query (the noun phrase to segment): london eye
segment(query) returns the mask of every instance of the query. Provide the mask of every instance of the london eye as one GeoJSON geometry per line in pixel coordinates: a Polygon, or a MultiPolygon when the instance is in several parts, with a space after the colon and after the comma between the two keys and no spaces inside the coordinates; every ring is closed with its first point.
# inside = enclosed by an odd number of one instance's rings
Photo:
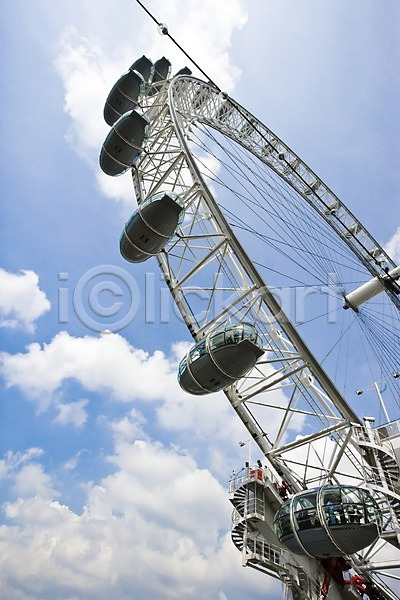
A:
{"type": "Polygon", "coordinates": [[[350,598],[395,599],[400,540],[400,422],[399,417],[400,269],[348,208],[312,170],[281,139],[252,114],[210,82],[193,77],[187,68],[172,76],[170,63],[164,57],[154,64],[143,55],[114,85],[106,102],[104,116],[111,128],[101,150],[100,166],[111,177],[131,170],[138,208],[123,228],[120,244],[122,256],[132,264],[155,257],[194,344],[179,365],[178,380],[183,389],[196,397],[222,390],[246,429],[260,457],[254,466],[250,460],[229,481],[229,498],[232,504],[232,541],[241,553],[242,563],[283,581],[284,598],[316,600],[350,598]]]}

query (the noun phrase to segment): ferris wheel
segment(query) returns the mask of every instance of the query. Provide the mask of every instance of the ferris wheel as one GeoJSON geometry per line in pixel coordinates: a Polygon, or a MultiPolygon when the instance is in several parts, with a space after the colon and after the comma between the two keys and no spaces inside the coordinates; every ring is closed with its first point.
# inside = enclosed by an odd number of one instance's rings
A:
{"type": "Polygon", "coordinates": [[[186,392],[199,396],[222,390],[250,434],[249,442],[257,446],[261,457],[254,466],[250,461],[229,481],[229,497],[233,505],[232,540],[242,554],[242,563],[283,581],[285,598],[314,600],[350,598],[398,599],[390,582],[397,581],[392,569],[400,566],[400,428],[399,411],[400,269],[343,203],[291,149],[253,115],[213,85],[191,76],[187,68],[172,76],[170,63],[164,57],[154,64],[143,55],[114,85],[106,102],[104,116],[111,129],[101,149],[100,167],[112,177],[131,169],[138,209],[126,224],[121,237],[121,253],[130,263],[141,262],[155,255],[167,286],[195,343],[179,365],[178,381],[186,392]]]}

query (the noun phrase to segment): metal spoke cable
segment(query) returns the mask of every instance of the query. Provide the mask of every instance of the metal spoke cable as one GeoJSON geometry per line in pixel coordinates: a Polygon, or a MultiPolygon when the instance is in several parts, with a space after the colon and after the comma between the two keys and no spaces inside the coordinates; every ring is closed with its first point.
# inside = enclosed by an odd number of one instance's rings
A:
{"type": "MultiPolygon", "coordinates": [[[[317,232],[320,228],[321,222],[321,218],[317,228],[315,220],[312,229],[307,231],[308,232],[303,232],[304,234],[303,240],[307,241],[314,239],[314,232],[317,232]]],[[[333,233],[330,227],[327,229],[328,235],[324,231],[324,239],[321,244],[321,239],[315,240],[319,245],[319,250],[328,244],[326,244],[327,237],[330,235],[334,241],[337,246],[337,236],[332,237],[333,233]]],[[[300,215],[301,223],[304,223],[304,201],[301,197],[302,209],[297,209],[300,215]]],[[[203,145],[203,149],[213,154],[214,157],[220,162],[220,158],[213,153],[213,151],[203,145]]],[[[283,222],[282,216],[276,214],[276,207],[269,215],[277,216],[283,222]]],[[[216,180],[225,187],[228,185],[220,179],[214,176],[214,180],[216,180]]],[[[265,206],[261,205],[259,201],[255,198],[255,202],[259,205],[262,210],[266,210],[265,206]]],[[[254,189],[254,181],[252,180],[250,181],[246,175],[246,180],[254,189]]],[[[234,169],[234,176],[237,177],[237,169],[234,169]]],[[[237,193],[235,190],[231,189],[231,193],[237,193]]],[[[204,165],[206,169],[209,169],[208,165],[204,165]]],[[[330,268],[325,270],[325,274],[328,270],[330,273],[330,268]]],[[[285,224],[290,224],[287,220],[285,224]]],[[[295,232],[299,235],[299,230],[295,232]]],[[[338,253],[336,248],[335,250],[336,254],[338,253]]],[[[293,230],[293,226],[291,223],[291,227],[293,230]]],[[[346,255],[346,259],[348,259],[348,255],[346,255]]],[[[286,193],[291,193],[286,190],[286,193]]],[[[294,190],[291,190],[292,195],[294,190]]],[[[353,262],[355,257],[352,257],[353,262]]],[[[354,263],[358,265],[359,267],[359,263],[354,263]]],[[[270,169],[266,169],[267,172],[270,169]]],[[[265,195],[263,199],[265,200],[265,195]]],[[[343,247],[340,249],[343,250],[343,247]]],[[[261,218],[259,214],[259,218],[261,218]]]]}
{"type": "MultiPolygon", "coordinates": [[[[398,360],[386,343],[386,341],[382,338],[378,328],[374,327],[371,327],[371,324],[366,322],[366,319],[359,319],[361,327],[364,333],[364,336],[369,345],[369,346],[372,351],[372,356],[370,360],[373,358],[380,367],[380,372],[385,374],[385,375],[389,380],[394,372],[398,369],[398,360]]],[[[371,381],[376,381],[379,377],[380,374],[372,374],[372,378],[371,381]]],[[[396,395],[392,395],[398,404],[398,396],[396,400],[396,395]]]]}
{"type": "Polygon", "coordinates": [[[302,326],[310,323],[323,317],[326,317],[342,311],[342,307],[338,307],[336,308],[313,317],[300,323],[297,323],[296,326],[298,328],[302,326]]]}
{"type": "Polygon", "coordinates": [[[386,350],[386,355],[392,355],[394,360],[398,361],[399,351],[399,341],[398,334],[384,324],[375,319],[371,319],[365,312],[361,316],[361,320],[370,331],[373,332],[376,338],[382,345],[382,349],[386,350]]]}
{"type": "Polygon", "coordinates": [[[383,319],[380,314],[378,319],[376,311],[372,311],[367,307],[363,307],[363,314],[367,321],[375,326],[382,335],[389,338],[391,347],[396,348],[400,348],[400,332],[396,322],[390,322],[390,327],[387,323],[388,319],[383,319]]]}
{"type": "MultiPolygon", "coordinates": [[[[214,177],[213,180],[219,183],[238,197],[238,198],[243,200],[243,199],[239,193],[235,190],[233,188],[229,188],[225,182],[216,177],[214,177]]],[[[296,246],[296,249],[304,252],[304,248],[298,247],[300,246],[296,246]]],[[[262,216],[257,213],[256,214],[259,218],[265,222],[265,221],[262,216]]],[[[288,243],[281,240],[275,240],[279,243],[286,243],[284,244],[288,243]]],[[[306,239],[310,239],[312,236],[311,234],[307,236],[306,235],[306,239]]],[[[279,216],[279,219],[283,220],[281,216],[279,216]]],[[[316,254],[317,258],[321,254],[316,254]]],[[[265,210],[265,207],[260,207],[264,210],[265,210]]],[[[324,270],[325,274],[326,274],[327,270],[324,270]]],[[[328,269],[329,274],[330,273],[330,269],[328,269]]],[[[253,212],[255,212],[252,208],[253,212]]]]}
{"type": "Polygon", "coordinates": [[[353,319],[350,323],[346,329],[340,336],[333,345],[329,351],[320,362],[321,366],[324,362],[328,358],[335,348],[340,342],[343,336],[346,335],[350,328],[354,325],[355,319],[353,319]]]}
{"type": "Polygon", "coordinates": [[[349,357],[350,337],[351,336],[347,336],[346,355],[344,363],[344,374],[343,389],[343,393],[346,398],[347,386],[348,379],[349,357]]]}
{"type": "Polygon", "coordinates": [[[387,327],[369,318],[368,315],[363,314],[361,317],[361,322],[374,340],[377,346],[379,346],[380,351],[380,355],[385,356],[385,361],[390,360],[391,363],[394,370],[398,369],[399,345],[398,340],[399,340],[398,336],[387,327]]]}
{"type": "MultiPolygon", "coordinates": [[[[294,205],[296,205],[302,224],[305,216],[312,222],[312,231],[317,232],[321,226],[322,218],[313,210],[309,208],[305,213],[305,203],[303,197],[296,192],[274,172],[259,161],[251,162],[250,165],[239,156],[239,152],[243,153],[247,152],[229,138],[227,142],[231,148],[230,151],[213,136],[207,128],[206,133],[224,152],[237,157],[245,166],[249,168],[252,174],[256,174],[254,171],[254,166],[259,170],[264,182],[266,177],[273,181],[273,185],[269,183],[270,189],[278,190],[273,186],[277,186],[282,190],[281,196],[282,200],[280,204],[282,208],[287,209],[288,200],[294,205]]],[[[333,231],[331,227],[325,224],[324,239],[325,241],[327,236],[331,238],[333,243],[338,244],[338,236],[333,231]]],[[[277,193],[274,197],[274,209],[276,203],[280,203],[277,193]]],[[[253,187],[254,184],[253,178],[250,182],[253,187]]],[[[354,264],[359,264],[354,261],[354,256],[352,255],[354,264]]],[[[207,146],[206,150],[212,152],[207,146]]],[[[317,243],[322,243],[320,238],[317,243]]],[[[311,233],[307,232],[307,237],[311,233]]],[[[306,237],[306,241],[310,238],[306,237]]],[[[217,159],[219,158],[214,154],[217,159]]],[[[348,251],[347,245],[346,250],[348,251]]]]}
{"type": "Polygon", "coordinates": [[[399,389],[398,384],[396,385],[392,374],[398,370],[398,348],[396,356],[391,353],[391,349],[386,347],[386,343],[379,339],[379,332],[373,330],[365,318],[357,319],[357,320],[364,334],[361,338],[371,375],[371,383],[378,379],[371,366],[370,362],[372,357],[367,354],[364,342],[364,338],[368,341],[369,347],[373,349],[373,358],[377,361],[380,366],[381,371],[387,379],[389,386],[392,391],[391,396],[393,401],[400,407],[399,389]]]}
{"type": "MultiPolygon", "coordinates": [[[[341,319],[341,330],[339,339],[339,343],[337,346],[337,353],[335,369],[334,374],[334,381],[338,380],[337,379],[339,365],[340,359],[340,351],[342,344],[344,336],[345,319],[341,319]]],[[[346,336],[346,340],[348,341],[350,336],[346,336]]]]}
{"type": "MultiPolygon", "coordinates": [[[[284,212],[288,211],[290,205],[293,207],[292,216],[296,219],[297,227],[297,234],[302,231],[304,234],[302,240],[306,247],[310,247],[315,239],[315,247],[321,251],[326,244],[327,237],[331,237],[332,243],[337,244],[337,237],[329,227],[322,240],[321,234],[318,238],[315,237],[321,228],[321,217],[312,210],[305,211],[305,205],[304,198],[300,195],[280,177],[268,167],[260,161],[246,161],[240,158],[249,170],[252,176],[255,176],[262,183],[261,190],[266,191],[265,184],[271,190],[275,192],[272,203],[268,201],[268,197],[273,197],[268,192],[266,197],[261,193],[263,203],[266,200],[278,219],[282,212],[278,212],[279,206],[284,212]],[[303,231],[303,228],[308,222],[310,227],[307,231],[303,231]]],[[[221,143],[221,148],[232,156],[234,155],[239,156],[239,151],[244,155],[244,150],[228,138],[228,143],[232,151],[228,151],[221,143]]],[[[264,208],[262,203],[258,201],[260,208],[264,208]]],[[[328,253],[332,262],[332,256],[329,249],[328,253]]],[[[285,222],[293,226],[292,221],[288,222],[285,222]]],[[[253,178],[250,184],[254,184],[253,178]]]]}
{"type": "MultiPolygon", "coordinates": [[[[281,214],[277,214],[277,204],[280,204],[282,208],[288,204],[288,196],[294,197],[293,190],[285,188],[283,192],[283,187],[278,179],[278,181],[273,182],[281,187],[280,191],[275,188],[272,184],[268,183],[268,189],[265,187],[262,188],[262,196],[263,204],[254,196],[254,201],[261,209],[266,211],[269,215],[279,219],[289,225],[289,222],[284,220],[281,214]],[[265,208],[265,202],[267,202],[271,208],[271,212],[265,208]],[[273,203],[268,203],[268,196],[272,199],[273,203]],[[272,196],[272,191],[276,192],[274,196],[272,196]],[[279,196],[283,198],[281,202],[279,196]]],[[[225,167],[229,169],[237,178],[238,175],[236,165],[230,167],[225,163],[223,163],[225,167]]],[[[245,176],[246,182],[250,184],[253,190],[256,187],[253,179],[250,180],[248,176],[245,176]]],[[[313,238],[313,234],[308,231],[305,240],[307,241],[313,238]]],[[[263,165],[264,169],[263,175],[268,175],[270,169],[263,165]]],[[[248,168],[248,164],[242,161],[244,166],[248,168]]],[[[225,151],[226,153],[226,149],[224,146],[220,145],[225,151]]],[[[228,142],[232,145],[232,141],[228,139],[228,142]]],[[[213,155],[219,160],[221,160],[215,154],[213,155]]],[[[318,229],[314,227],[313,231],[318,231],[318,229]]],[[[204,148],[210,152],[213,152],[207,148],[204,148]]],[[[289,235],[291,235],[292,231],[288,231],[289,235]]],[[[262,183],[266,183],[264,179],[262,183]]],[[[301,227],[299,227],[300,233],[301,231],[301,227]]],[[[303,218],[301,222],[303,223],[303,218]]]]}
{"type": "MultiPolygon", "coordinates": [[[[301,269],[309,274],[312,278],[317,280],[321,285],[325,285],[326,283],[323,279],[318,277],[316,271],[310,271],[304,264],[299,262],[283,250],[281,246],[286,246],[293,248],[291,244],[281,239],[274,239],[246,226],[242,220],[221,205],[221,206],[230,217],[236,219],[239,223],[230,223],[234,228],[238,228],[251,234],[266,244],[282,254],[301,269]]],[[[275,271],[277,272],[285,277],[289,277],[286,274],[280,271],[275,271]]],[[[301,280],[299,281],[306,286],[308,285],[305,281],[301,280]]]]}

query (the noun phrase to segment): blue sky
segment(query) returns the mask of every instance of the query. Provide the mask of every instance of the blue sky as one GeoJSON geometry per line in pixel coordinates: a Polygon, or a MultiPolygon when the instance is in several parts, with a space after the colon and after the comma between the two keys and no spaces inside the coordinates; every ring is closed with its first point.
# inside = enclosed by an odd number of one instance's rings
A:
{"type": "MultiPolygon", "coordinates": [[[[119,255],[118,240],[124,222],[136,208],[128,174],[115,180],[102,176],[96,159],[108,128],[102,118],[102,106],[113,83],[138,56],[169,57],[175,71],[188,63],[134,1],[67,0],[62,3],[17,1],[1,5],[1,183],[2,195],[0,295],[2,400],[0,449],[2,575],[0,596],[6,600],[139,598],[236,600],[280,597],[278,584],[250,569],[241,569],[239,554],[229,540],[230,508],[225,486],[233,468],[240,468],[248,453],[237,443],[248,436],[222,395],[193,399],[183,394],[176,382],[176,366],[191,341],[165,293],[154,261],[131,267],[119,255]],[[124,289],[120,319],[129,311],[129,282],[137,307],[128,324],[114,333],[100,333],[114,324],[115,318],[90,314],[87,302],[79,309],[73,288],[102,282],[102,273],[124,289]]],[[[236,1],[165,2],[148,0],[147,6],[213,79],[272,129],[322,177],[398,262],[400,258],[399,135],[399,6],[395,0],[386,0],[384,8],[373,0],[236,1]]]]}

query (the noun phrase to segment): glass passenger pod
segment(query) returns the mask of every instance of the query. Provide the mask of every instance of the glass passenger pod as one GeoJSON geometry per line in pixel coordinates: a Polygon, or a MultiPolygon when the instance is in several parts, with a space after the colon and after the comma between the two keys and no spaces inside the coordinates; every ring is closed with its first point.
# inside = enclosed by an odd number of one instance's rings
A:
{"type": "Polygon", "coordinates": [[[377,503],[367,490],[351,486],[337,485],[328,485],[317,489],[305,491],[295,495],[284,503],[276,514],[274,520],[274,529],[281,542],[294,553],[301,554],[308,554],[318,558],[335,557],[349,555],[359,551],[373,543],[378,538],[381,525],[381,516],[377,503]]]}
{"type": "Polygon", "coordinates": [[[120,239],[120,252],[127,261],[135,263],[142,262],[155,255],[169,242],[182,222],[184,217],[183,203],[178,194],[171,192],[159,192],[147,198],[139,207],[126,224],[120,239]]]}
{"type": "Polygon", "coordinates": [[[144,55],[143,55],[133,63],[129,68],[130,71],[135,71],[139,73],[143,78],[146,83],[149,81],[154,63],[144,55]]]}
{"type": "Polygon", "coordinates": [[[144,55],[138,59],[130,66],[128,71],[122,75],[112,88],[109,94],[104,107],[104,118],[107,124],[111,126],[124,114],[137,106],[138,97],[146,92],[146,86],[152,71],[153,63],[144,55]]]}
{"type": "Polygon", "coordinates": [[[169,75],[171,67],[170,61],[164,57],[163,57],[154,63],[153,70],[152,74],[150,78],[150,82],[152,86],[149,91],[150,96],[156,94],[161,85],[160,81],[161,82],[167,79],[169,75]]]}
{"type": "Polygon", "coordinates": [[[261,339],[253,325],[246,323],[239,323],[214,330],[208,333],[206,337],[195,344],[181,362],[178,371],[178,380],[181,388],[192,394],[203,395],[224,389],[245,375],[248,371],[252,369],[257,361],[264,352],[262,348],[261,339]]]}
{"type": "Polygon", "coordinates": [[[126,113],[116,121],[105,140],[102,147],[99,160],[101,169],[108,175],[113,176],[119,175],[123,173],[132,166],[139,157],[142,151],[143,143],[148,134],[149,126],[149,119],[143,114],[133,110],[126,113]]]}
{"type": "Polygon", "coordinates": [[[107,124],[111,126],[124,114],[137,106],[137,101],[140,95],[145,93],[145,81],[142,75],[138,72],[130,70],[122,75],[112,88],[109,94],[104,107],[104,118],[107,124]]]}

